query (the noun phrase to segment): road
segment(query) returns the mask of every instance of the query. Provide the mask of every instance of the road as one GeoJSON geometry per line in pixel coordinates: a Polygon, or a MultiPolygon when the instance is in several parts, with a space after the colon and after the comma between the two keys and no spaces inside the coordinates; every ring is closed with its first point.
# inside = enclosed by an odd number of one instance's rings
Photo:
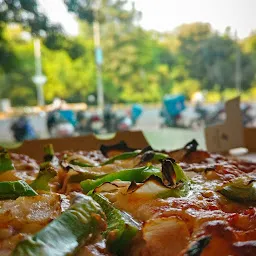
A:
{"type": "MultiPolygon", "coordinates": [[[[193,138],[196,138],[203,143],[200,143],[204,146],[203,132],[199,131],[190,131],[182,129],[167,128],[159,130],[161,120],[159,114],[159,109],[152,107],[147,107],[143,112],[143,114],[139,120],[137,124],[133,129],[136,130],[142,130],[145,134],[150,143],[157,149],[170,149],[180,147],[186,143],[193,138]]],[[[46,116],[42,115],[41,116],[31,116],[30,120],[36,132],[41,138],[45,138],[48,136],[46,124],[46,116]]],[[[12,134],[10,128],[11,125],[14,119],[7,119],[5,120],[0,120],[0,142],[9,142],[13,140],[12,134]]]]}

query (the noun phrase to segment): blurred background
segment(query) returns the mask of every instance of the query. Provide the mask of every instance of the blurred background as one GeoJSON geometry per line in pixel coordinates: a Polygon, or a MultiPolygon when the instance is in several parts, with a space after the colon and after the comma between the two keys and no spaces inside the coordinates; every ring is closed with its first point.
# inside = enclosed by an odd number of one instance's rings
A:
{"type": "Polygon", "coordinates": [[[151,135],[151,139],[161,143],[161,136],[171,133],[174,137],[186,142],[191,136],[203,140],[203,127],[225,121],[224,101],[240,94],[242,100],[241,109],[245,126],[254,126],[256,117],[256,21],[255,16],[256,4],[255,0],[135,0],[0,0],[0,142],[21,141],[27,139],[84,135],[93,132],[97,134],[106,134],[121,130],[141,129],[151,135]]]}

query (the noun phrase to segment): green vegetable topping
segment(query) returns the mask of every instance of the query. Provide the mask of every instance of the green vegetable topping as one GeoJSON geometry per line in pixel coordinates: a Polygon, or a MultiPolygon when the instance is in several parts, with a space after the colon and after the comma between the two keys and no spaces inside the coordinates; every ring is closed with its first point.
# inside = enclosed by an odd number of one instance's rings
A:
{"type": "Polygon", "coordinates": [[[252,180],[246,183],[245,185],[244,181],[240,180],[237,180],[224,186],[223,188],[218,191],[220,193],[226,197],[231,200],[242,202],[256,202],[256,180],[252,180]]]}
{"type": "Polygon", "coordinates": [[[113,173],[108,174],[102,177],[95,180],[93,180],[89,179],[81,182],[81,186],[84,192],[86,193],[92,190],[106,182],[110,182],[115,180],[130,181],[141,182],[148,178],[149,176],[153,175],[157,176],[161,176],[161,173],[158,168],[157,168],[153,166],[147,166],[145,167],[136,168],[132,169],[128,169],[113,173]]]}
{"type": "Polygon", "coordinates": [[[14,166],[10,157],[9,153],[4,149],[0,149],[0,173],[3,172],[11,170],[15,169],[14,168],[14,166]]]}
{"type": "Polygon", "coordinates": [[[40,166],[41,171],[42,169],[46,169],[48,167],[52,166],[57,168],[59,165],[59,159],[54,155],[54,151],[53,146],[52,144],[47,144],[49,145],[45,145],[44,150],[44,162],[41,163],[40,166]]]}
{"type": "Polygon", "coordinates": [[[54,156],[54,152],[53,145],[51,144],[47,144],[49,145],[45,145],[44,148],[44,160],[45,162],[49,162],[52,161],[52,160],[54,156]]]}
{"type": "Polygon", "coordinates": [[[18,181],[12,181],[0,182],[0,199],[15,199],[19,197],[20,196],[34,196],[38,194],[24,181],[20,180],[18,181]]]}
{"type": "Polygon", "coordinates": [[[20,242],[16,247],[12,255],[15,256],[32,256],[36,255],[45,256],[57,256],[72,255],[83,245],[89,242],[106,229],[105,215],[97,202],[96,202],[90,197],[78,193],[72,203],[71,207],[36,234],[20,242]]]}
{"type": "Polygon", "coordinates": [[[46,167],[45,169],[41,169],[37,177],[30,185],[33,189],[37,190],[41,190],[48,191],[50,190],[49,183],[50,180],[57,175],[57,174],[56,170],[52,167],[46,167]]]}
{"type": "Polygon", "coordinates": [[[201,238],[193,244],[184,255],[185,256],[200,256],[203,251],[205,247],[207,247],[211,240],[211,237],[210,236],[206,236],[201,238]]]}
{"type": "Polygon", "coordinates": [[[126,152],[119,155],[113,157],[106,161],[101,164],[103,167],[103,165],[112,164],[114,161],[119,160],[124,160],[132,158],[137,156],[140,152],[141,151],[135,151],[131,152],[126,152]]]}
{"type": "Polygon", "coordinates": [[[180,166],[176,163],[175,164],[175,160],[170,158],[169,158],[162,160],[162,175],[163,183],[167,186],[172,186],[179,182],[185,182],[189,180],[188,178],[180,166]]]}
{"type": "Polygon", "coordinates": [[[94,165],[82,162],[81,162],[78,160],[72,160],[71,159],[70,164],[77,165],[81,167],[94,167],[94,165]]]}
{"type": "Polygon", "coordinates": [[[90,195],[102,208],[106,214],[108,227],[104,234],[107,240],[107,245],[110,251],[118,255],[123,255],[124,251],[129,245],[131,241],[137,233],[140,227],[140,225],[135,221],[128,214],[121,211],[112,206],[108,199],[103,196],[99,194],[94,193],[90,193],[90,195]]]}

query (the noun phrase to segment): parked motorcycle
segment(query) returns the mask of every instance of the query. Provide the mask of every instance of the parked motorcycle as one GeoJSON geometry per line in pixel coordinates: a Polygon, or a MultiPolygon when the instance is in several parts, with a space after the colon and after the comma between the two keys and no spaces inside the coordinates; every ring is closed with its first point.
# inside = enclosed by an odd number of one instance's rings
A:
{"type": "Polygon", "coordinates": [[[205,126],[214,125],[223,122],[225,118],[225,111],[224,104],[220,103],[221,104],[216,105],[215,109],[211,111],[204,106],[205,105],[198,104],[195,106],[195,110],[196,116],[191,120],[190,127],[194,129],[200,128],[205,126]]]}
{"type": "Polygon", "coordinates": [[[255,116],[252,114],[253,110],[252,105],[247,103],[241,105],[241,111],[243,120],[243,124],[245,127],[248,126],[253,126],[255,121],[255,116]]]}
{"type": "Polygon", "coordinates": [[[103,112],[103,120],[104,124],[103,128],[103,132],[112,133],[116,132],[117,131],[123,131],[128,130],[132,127],[133,123],[132,119],[130,118],[129,114],[119,114],[113,111],[111,107],[111,105],[106,105],[106,106],[103,112]]]}
{"type": "Polygon", "coordinates": [[[65,137],[70,137],[74,135],[75,131],[74,124],[72,124],[69,118],[66,118],[65,114],[62,113],[61,110],[55,110],[50,112],[49,111],[47,118],[47,125],[48,131],[51,137],[58,137],[56,138],[65,137]]]}
{"type": "Polygon", "coordinates": [[[76,130],[80,135],[84,135],[92,133],[96,134],[100,134],[103,126],[103,122],[99,115],[95,113],[92,114],[84,112],[78,112],[77,117],[77,121],[76,130]]]}

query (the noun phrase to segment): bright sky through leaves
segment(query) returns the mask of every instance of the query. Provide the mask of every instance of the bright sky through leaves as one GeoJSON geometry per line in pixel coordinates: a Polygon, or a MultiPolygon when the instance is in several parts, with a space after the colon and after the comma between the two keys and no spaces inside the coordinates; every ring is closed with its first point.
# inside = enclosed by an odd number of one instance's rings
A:
{"type": "MultiPolygon", "coordinates": [[[[256,30],[256,20],[255,16],[256,6],[256,0],[135,0],[136,8],[143,12],[143,16],[140,24],[147,29],[154,29],[160,31],[165,31],[172,30],[176,27],[184,23],[189,23],[197,21],[207,22],[211,23],[214,29],[223,32],[227,26],[231,26],[232,31],[238,30],[238,36],[242,38],[248,36],[252,30],[256,30]]],[[[68,14],[62,1],[63,0],[39,0],[53,21],[62,23],[66,31],[70,34],[78,34],[78,27],[76,22],[72,15],[68,14]]]]}

